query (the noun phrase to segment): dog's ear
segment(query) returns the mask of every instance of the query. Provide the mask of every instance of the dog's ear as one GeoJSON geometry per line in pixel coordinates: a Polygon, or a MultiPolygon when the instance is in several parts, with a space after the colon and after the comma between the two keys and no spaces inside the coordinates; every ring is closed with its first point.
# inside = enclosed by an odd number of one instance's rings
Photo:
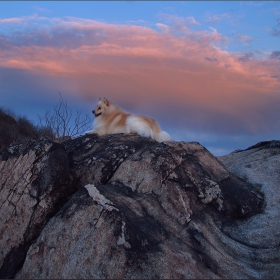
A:
{"type": "Polygon", "coordinates": [[[103,98],[103,100],[106,106],[109,106],[109,101],[105,98],[103,98]]]}

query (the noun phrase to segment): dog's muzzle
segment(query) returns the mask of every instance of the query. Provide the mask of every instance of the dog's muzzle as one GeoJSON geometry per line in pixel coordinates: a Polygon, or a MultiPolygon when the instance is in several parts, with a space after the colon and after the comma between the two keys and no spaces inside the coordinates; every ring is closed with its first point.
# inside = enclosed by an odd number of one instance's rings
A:
{"type": "Polygon", "coordinates": [[[92,112],[95,116],[96,117],[100,116],[101,114],[102,113],[96,114],[94,109],[92,112]]]}

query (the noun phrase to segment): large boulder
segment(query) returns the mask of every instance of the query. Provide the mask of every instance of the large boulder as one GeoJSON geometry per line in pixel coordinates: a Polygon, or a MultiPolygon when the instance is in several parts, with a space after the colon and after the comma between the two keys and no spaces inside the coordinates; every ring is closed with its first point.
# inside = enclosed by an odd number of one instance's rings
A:
{"type": "Polygon", "coordinates": [[[74,186],[71,188],[68,164],[68,157],[63,147],[46,139],[37,142],[33,141],[23,144],[12,146],[0,153],[0,256],[0,278],[11,278],[22,265],[25,259],[26,253],[32,243],[39,235],[42,229],[51,216],[57,212],[75,190],[74,186]]]}
{"type": "MultiPolygon", "coordinates": [[[[100,136],[88,135],[63,143],[69,159],[69,172],[73,177],[78,190],[58,212],[47,223],[36,240],[31,244],[21,270],[16,274],[16,278],[221,278],[250,278],[277,277],[279,273],[279,254],[271,247],[265,248],[258,244],[254,246],[248,241],[235,238],[228,229],[237,230],[240,222],[246,223],[265,212],[263,192],[258,190],[258,186],[237,177],[228,171],[222,163],[198,143],[172,142],[160,143],[135,135],[119,135],[100,136]]],[[[274,234],[268,230],[263,234],[270,235],[274,234]]]]}
{"type": "Polygon", "coordinates": [[[258,249],[259,254],[254,257],[259,261],[259,270],[263,278],[279,278],[280,274],[280,171],[280,141],[265,141],[252,146],[245,150],[239,150],[218,159],[227,167],[227,169],[243,179],[247,182],[254,184],[259,190],[265,194],[265,201],[266,205],[264,211],[247,220],[236,220],[234,224],[228,225],[224,227],[224,231],[233,239],[239,242],[258,249]]]}

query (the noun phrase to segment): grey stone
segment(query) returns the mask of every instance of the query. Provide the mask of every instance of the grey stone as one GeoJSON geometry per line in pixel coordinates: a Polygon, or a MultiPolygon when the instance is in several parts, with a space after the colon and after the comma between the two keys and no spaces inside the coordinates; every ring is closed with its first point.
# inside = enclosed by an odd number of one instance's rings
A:
{"type": "MultiPolygon", "coordinates": [[[[278,250],[278,255],[276,259],[280,260],[280,189],[280,141],[265,141],[257,144],[245,150],[236,152],[219,158],[220,161],[225,165],[228,170],[247,181],[255,185],[259,190],[265,194],[266,207],[262,213],[256,215],[250,219],[245,221],[236,221],[235,225],[224,227],[224,230],[233,238],[250,246],[266,249],[268,251],[278,250]]],[[[280,274],[279,265],[278,267],[278,277],[280,274]]]]}
{"type": "Polygon", "coordinates": [[[0,181],[0,278],[11,278],[24,261],[26,253],[30,245],[40,233],[47,220],[64,204],[64,201],[71,193],[67,155],[63,147],[46,139],[39,141],[33,141],[23,144],[12,146],[0,153],[0,170],[1,174],[0,181]]]}
{"type": "Polygon", "coordinates": [[[159,143],[133,135],[110,135],[101,137],[87,135],[80,138],[64,142],[69,160],[70,172],[76,178],[78,190],[46,225],[39,236],[30,247],[22,268],[17,274],[15,278],[253,278],[261,278],[270,274],[274,278],[278,268],[275,262],[278,252],[259,247],[253,247],[232,237],[225,228],[235,228],[239,220],[248,221],[264,211],[264,201],[262,193],[252,184],[248,183],[232,174],[208,151],[198,143],[171,142],[159,143]]]}

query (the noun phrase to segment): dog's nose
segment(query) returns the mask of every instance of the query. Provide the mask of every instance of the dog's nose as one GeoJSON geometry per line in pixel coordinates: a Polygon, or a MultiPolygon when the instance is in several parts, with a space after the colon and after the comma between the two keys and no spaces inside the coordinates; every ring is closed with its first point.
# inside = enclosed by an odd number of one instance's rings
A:
{"type": "Polygon", "coordinates": [[[95,110],[92,110],[92,113],[95,114],[95,110]]]}

